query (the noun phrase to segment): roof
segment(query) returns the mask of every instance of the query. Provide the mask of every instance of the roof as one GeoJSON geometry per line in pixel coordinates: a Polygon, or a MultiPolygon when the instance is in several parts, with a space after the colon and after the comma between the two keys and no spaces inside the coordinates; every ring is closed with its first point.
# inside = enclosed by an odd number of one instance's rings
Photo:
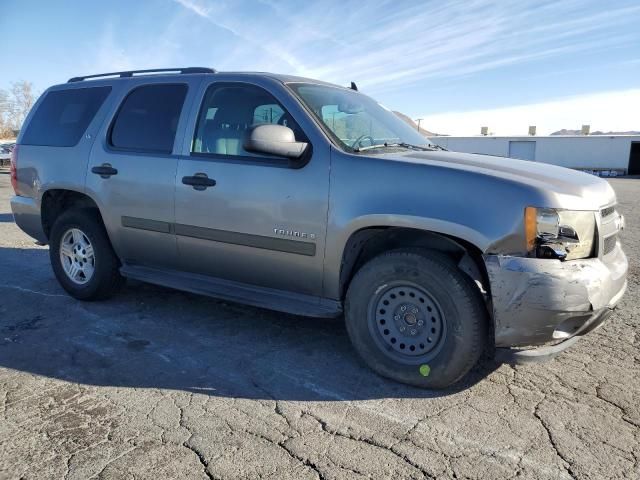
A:
{"type": "Polygon", "coordinates": [[[306,77],[297,76],[288,74],[283,74],[267,72],[253,71],[221,71],[217,74],[222,74],[254,76],[262,76],[272,78],[284,83],[311,83],[329,86],[349,89],[348,86],[334,84],[332,83],[306,77]]]}
{"type": "Polygon", "coordinates": [[[312,83],[335,87],[348,88],[348,87],[338,85],[314,79],[291,75],[266,72],[248,71],[227,71],[223,72],[207,67],[177,67],[173,68],[168,68],[111,72],[73,77],[66,83],[78,83],[86,81],[109,80],[124,80],[148,76],[155,78],[172,77],[183,74],[196,75],[228,75],[254,77],[267,77],[275,79],[283,83],[292,83],[296,82],[305,83],[312,83]]]}
{"type": "Polygon", "coordinates": [[[589,139],[600,138],[623,137],[640,137],[640,135],[620,134],[591,134],[589,135],[537,135],[533,136],[529,135],[475,135],[467,136],[445,135],[437,135],[438,138],[445,139],[449,138],[454,139],[473,139],[516,140],[525,140],[534,141],[538,139],[589,139]]]}

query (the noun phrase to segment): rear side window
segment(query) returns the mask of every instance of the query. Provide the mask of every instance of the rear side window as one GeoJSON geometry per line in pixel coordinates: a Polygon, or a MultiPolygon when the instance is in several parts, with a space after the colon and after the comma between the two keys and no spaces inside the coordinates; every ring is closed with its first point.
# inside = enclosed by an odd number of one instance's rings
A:
{"type": "Polygon", "coordinates": [[[139,87],[130,92],[123,102],[111,128],[110,139],[110,144],[119,149],[148,152],[171,153],[173,146],[178,123],[188,88],[185,84],[153,84],[139,87]]]}
{"type": "Polygon", "coordinates": [[[67,147],[75,146],[79,141],[98,110],[112,89],[108,86],[84,88],[55,91],[50,91],[40,104],[26,128],[21,143],[27,145],[33,145],[67,147]]]}

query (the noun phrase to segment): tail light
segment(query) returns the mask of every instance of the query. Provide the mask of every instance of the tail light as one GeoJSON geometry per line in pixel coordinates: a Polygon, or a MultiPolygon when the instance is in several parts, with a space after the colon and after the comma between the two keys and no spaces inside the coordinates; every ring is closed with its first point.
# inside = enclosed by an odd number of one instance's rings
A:
{"type": "Polygon", "coordinates": [[[15,144],[11,154],[10,172],[11,184],[13,189],[16,195],[20,195],[18,188],[17,166],[18,154],[18,150],[19,148],[17,144],[15,144]]]}

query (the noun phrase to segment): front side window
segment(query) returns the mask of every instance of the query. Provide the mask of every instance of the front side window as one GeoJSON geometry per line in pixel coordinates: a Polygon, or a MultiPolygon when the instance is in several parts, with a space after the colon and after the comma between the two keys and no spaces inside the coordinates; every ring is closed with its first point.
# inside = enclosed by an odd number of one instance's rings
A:
{"type": "Polygon", "coordinates": [[[277,101],[272,95],[262,88],[253,85],[243,84],[213,84],[206,91],[200,111],[192,146],[192,153],[255,157],[261,157],[265,155],[246,151],[243,147],[244,139],[250,129],[254,126],[262,124],[276,124],[286,126],[293,130],[297,141],[306,141],[304,134],[288,112],[277,101]]]}
{"type": "Polygon", "coordinates": [[[257,125],[260,124],[277,124],[284,113],[284,111],[280,105],[276,104],[270,104],[266,105],[260,105],[255,108],[253,118],[253,123],[257,125]]]}
{"type": "Polygon", "coordinates": [[[298,83],[287,84],[324,126],[331,135],[346,151],[357,152],[365,149],[375,153],[383,152],[383,148],[390,147],[400,149],[407,148],[407,145],[428,148],[433,147],[428,139],[420,134],[393,113],[369,97],[355,91],[343,88],[316,84],[298,83]]]}
{"type": "Polygon", "coordinates": [[[187,86],[183,84],[154,84],[138,87],[131,91],[122,104],[112,126],[110,136],[110,144],[119,149],[145,152],[172,153],[178,123],[187,91],[187,86]]]}
{"type": "Polygon", "coordinates": [[[38,107],[28,125],[20,143],[27,145],[34,145],[68,147],[76,145],[111,91],[111,86],[102,86],[104,87],[78,88],[49,92],[38,107]]]}

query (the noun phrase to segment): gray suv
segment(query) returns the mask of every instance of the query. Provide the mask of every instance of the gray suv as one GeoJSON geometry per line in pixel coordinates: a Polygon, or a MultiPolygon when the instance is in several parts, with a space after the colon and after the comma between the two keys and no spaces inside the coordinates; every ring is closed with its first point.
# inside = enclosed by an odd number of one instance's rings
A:
{"type": "Polygon", "coordinates": [[[383,376],[420,387],[441,388],[457,382],[476,364],[483,351],[496,349],[512,362],[549,358],[604,322],[625,291],[628,264],[617,237],[625,222],[617,211],[615,193],[605,180],[563,168],[512,159],[449,152],[435,145],[374,100],[351,88],[285,75],[221,72],[203,68],[121,72],[75,78],[47,90],[30,112],[13,153],[12,180],[15,196],[10,200],[17,225],[40,243],[50,245],[50,258],[56,278],[70,295],[83,301],[108,298],[129,278],[299,315],[327,317],[344,315],[347,331],[356,350],[371,368],[383,376]]]}

